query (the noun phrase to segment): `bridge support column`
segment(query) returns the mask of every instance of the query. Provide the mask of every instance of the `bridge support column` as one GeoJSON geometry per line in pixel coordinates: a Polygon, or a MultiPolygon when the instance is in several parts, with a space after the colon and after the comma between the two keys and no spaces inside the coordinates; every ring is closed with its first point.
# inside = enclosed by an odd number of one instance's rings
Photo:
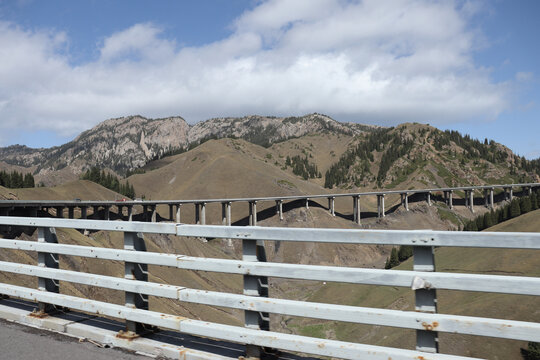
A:
{"type": "Polygon", "coordinates": [[[169,204],[169,219],[171,222],[174,221],[174,216],[173,212],[174,208],[173,210],[174,205],[173,204],[169,204]]]}
{"type": "MultiPolygon", "coordinates": [[[[38,266],[57,269],[59,268],[59,259],[58,254],[43,252],[38,252],[38,266]]],[[[40,227],[38,230],[38,242],[45,243],[58,243],[57,236],[54,228],[48,228],[40,227]]],[[[38,289],[41,291],[45,291],[59,293],[59,281],[54,279],[44,278],[38,277],[38,289]]],[[[56,309],[55,305],[39,302],[37,314],[39,316],[44,316],[48,313],[54,312],[56,309]]]]}
{"type": "Polygon", "coordinates": [[[431,206],[431,192],[427,192],[426,195],[426,199],[428,206],[431,206]]]}
{"type": "MultiPolygon", "coordinates": [[[[148,265],[139,263],[125,262],[125,279],[144,281],[148,281],[148,265]]],[[[124,250],[141,251],[146,251],[145,242],[142,233],[128,232],[124,232],[124,250]]],[[[148,310],[148,296],[144,294],[128,292],[125,292],[125,307],[148,310]]],[[[145,330],[144,324],[143,324],[128,320],[126,323],[126,332],[121,332],[120,335],[125,338],[135,338],[145,330]]]]}
{"type": "Polygon", "coordinates": [[[449,204],[448,204],[450,209],[453,209],[453,190],[450,190],[448,193],[448,198],[449,204]]]}
{"type": "MultiPolygon", "coordinates": [[[[268,297],[268,277],[262,276],[244,275],[244,287],[243,294],[249,296],[268,297]]],[[[243,255],[242,260],[253,262],[266,262],[266,254],[263,240],[242,240],[243,255]]],[[[270,322],[269,313],[246,310],[244,311],[245,319],[245,327],[253,329],[270,331],[270,322]]],[[[262,347],[248,344],[246,347],[246,358],[252,358],[259,359],[265,351],[262,347]]]]}
{"type": "Polygon", "coordinates": [[[195,224],[200,224],[200,207],[199,203],[195,203],[195,224]]]}
{"type": "Polygon", "coordinates": [[[133,206],[127,206],[127,219],[128,221],[132,221],[133,219],[133,206]]]}
{"type": "Polygon", "coordinates": [[[328,200],[329,205],[328,206],[329,211],[332,216],[335,216],[335,197],[329,197],[328,200]]]}
{"type": "Polygon", "coordinates": [[[63,218],[63,214],[64,208],[62,207],[55,207],[56,213],[56,217],[59,218],[63,218]]]}
{"type": "Polygon", "coordinates": [[[405,193],[404,196],[404,203],[406,211],[409,211],[408,193],[405,193]]]}
{"type": "Polygon", "coordinates": [[[151,205],[151,222],[157,222],[157,205],[151,205]]]}
{"type": "MultiPolygon", "coordinates": [[[[430,313],[437,313],[437,301],[435,289],[430,289],[423,279],[414,278],[413,287],[415,291],[415,309],[417,312],[430,313]],[[418,283],[415,282],[418,279],[418,283]]],[[[413,259],[414,261],[413,270],[421,272],[435,272],[434,253],[434,248],[427,246],[413,246],[413,259]]],[[[426,330],[417,330],[417,339],[416,350],[432,353],[438,353],[438,332],[426,328],[426,330]]]]}
{"type": "Polygon", "coordinates": [[[276,203],[276,212],[279,216],[280,221],[283,220],[283,200],[277,200],[276,203]]]}
{"type": "Polygon", "coordinates": [[[361,223],[360,199],[360,197],[358,196],[354,196],[352,197],[353,201],[353,220],[355,223],[360,225],[361,223]]]}
{"type": "Polygon", "coordinates": [[[309,209],[309,198],[306,198],[305,203],[306,209],[309,209]]]}
{"type": "Polygon", "coordinates": [[[99,206],[92,206],[93,211],[92,214],[92,219],[98,219],[99,210],[99,206]]]}
{"type": "Polygon", "coordinates": [[[148,221],[148,207],[147,205],[143,205],[143,221],[146,222],[148,221]]]}
{"type": "Polygon", "coordinates": [[[222,202],[221,204],[222,212],[222,225],[227,225],[227,219],[226,202],[222,202]]]}
{"type": "Polygon", "coordinates": [[[182,204],[177,204],[176,207],[176,223],[181,223],[181,208],[182,204]]]}
{"type": "Polygon", "coordinates": [[[110,206],[105,206],[104,209],[104,220],[110,220],[110,206]]]}
{"type": "Polygon", "coordinates": [[[489,205],[492,210],[494,207],[494,189],[492,188],[490,189],[489,190],[489,205]]]}
{"type": "Polygon", "coordinates": [[[252,226],[256,226],[257,224],[257,214],[256,201],[253,201],[249,202],[249,225],[252,226]]]}
{"type": "Polygon", "coordinates": [[[74,219],[74,207],[70,206],[69,208],[68,206],[68,215],[69,219],[74,219]]]}
{"type": "Polygon", "coordinates": [[[470,190],[469,193],[469,206],[472,213],[474,213],[474,190],[470,190]]]}
{"type": "Polygon", "coordinates": [[[378,217],[380,218],[385,217],[385,194],[379,194],[377,195],[378,213],[378,217]]]}
{"type": "Polygon", "coordinates": [[[80,219],[87,219],[87,207],[83,206],[84,207],[80,207],[81,215],[80,219]]]}
{"type": "Polygon", "coordinates": [[[513,199],[513,189],[511,186],[509,189],[509,200],[512,201],[513,199]]]}

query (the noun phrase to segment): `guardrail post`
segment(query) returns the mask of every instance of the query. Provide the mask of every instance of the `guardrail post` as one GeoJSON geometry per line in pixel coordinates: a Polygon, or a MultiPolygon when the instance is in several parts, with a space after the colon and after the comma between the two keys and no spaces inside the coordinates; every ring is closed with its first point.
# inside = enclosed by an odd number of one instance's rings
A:
{"type": "MultiPolygon", "coordinates": [[[[125,262],[125,278],[127,279],[143,281],[148,281],[148,264],[125,262]]],[[[143,235],[141,233],[129,232],[124,232],[124,250],[141,251],[146,251],[146,248],[143,235]]],[[[143,309],[148,310],[148,296],[144,294],[128,292],[126,290],[125,295],[125,306],[132,308],[143,309]]],[[[128,320],[126,323],[126,332],[120,332],[121,337],[130,338],[136,337],[145,330],[144,324],[143,324],[128,320]]]]}
{"type": "MultiPolygon", "coordinates": [[[[420,284],[413,283],[413,288],[415,291],[415,310],[419,312],[432,313],[437,313],[437,306],[436,289],[430,289],[430,284],[420,279],[420,284]]],[[[413,246],[413,259],[414,261],[413,270],[421,272],[435,272],[434,252],[434,248],[427,246],[413,246]]],[[[417,330],[417,341],[416,350],[434,353],[438,353],[438,334],[435,330],[437,324],[423,324],[425,330],[417,330]]]]}
{"type": "MultiPolygon", "coordinates": [[[[58,254],[43,252],[38,252],[38,266],[57,269],[59,268],[59,259],[58,254]]],[[[54,228],[50,228],[38,227],[38,242],[54,243],[58,243],[57,236],[54,228]]],[[[59,283],[57,280],[39,277],[38,280],[38,289],[41,291],[45,291],[59,293],[59,283]]],[[[38,311],[33,314],[39,317],[45,316],[48,313],[54,312],[56,309],[55,305],[39,302],[38,305],[38,311]]]]}
{"type": "MultiPolygon", "coordinates": [[[[268,277],[262,276],[244,275],[244,287],[243,294],[249,296],[268,297],[268,277]]],[[[266,262],[266,254],[263,240],[250,240],[244,239],[242,243],[243,255],[243,261],[247,261],[258,262],[256,261],[266,262]]],[[[244,311],[245,319],[245,327],[253,329],[261,330],[270,331],[270,321],[268,313],[246,310],[244,311]]],[[[259,359],[264,350],[260,346],[246,344],[246,357],[259,359]]]]}

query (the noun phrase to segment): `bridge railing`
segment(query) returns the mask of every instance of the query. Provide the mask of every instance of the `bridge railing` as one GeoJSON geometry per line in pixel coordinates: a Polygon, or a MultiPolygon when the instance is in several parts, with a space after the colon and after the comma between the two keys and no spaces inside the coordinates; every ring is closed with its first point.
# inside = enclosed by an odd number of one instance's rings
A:
{"type": "Polygon", "coordinates": [[[540,233],[491,233],[424,231],[317,229],[186,225],[182,224],[11,217],[0,217],[0,225],[37,227],[38,241],[0,239],[0,248],[38,252],[38,265],[30,265],[1,261],[0,272],[28,275],[38,277],[38,290],[0,283],[0,294],[39,302],[40,313],[50,312],[54,305],[126,320],[126,336],[133,336],[147,324],[189,334],[245,344],[247,356],[259,357],[268,348],[346,359],[467,359],[463,357],[438,353],[438,332],[444,332],[540,342],[540,323],[437,313],[436,290],[443,289],[540,296],[540,278],[531,277],[435,272],[434,248],[451,246],[540,250],[540,233]],[[266,261],[263,240],[362,244],[413,245],[414,266],[412,271],[275,263],[266,261]],[[414,290],[416,302],[415,311],[404,311],[271,298],[268,289],[268,277],[406,287],[414,290]],[[417,349],[413,350],[384,347],[280,333],[269,330],[269,314],[273,314],[413,329],[417,331],[417,349]],[[204,258],[173,254],[146,252],[143,233],[198,237],[235,239],[243,243],[243,260],[204,258]],[[183,269],[244,275],[244,294],[236,294],[194,289],[178,286],[148,282],[148,264],[183,269]],[[162,297],[178,301],[237,309],[245,311],[245,327],[218,324],[148,310],[148,296],[162,297]],[[118,249],[59,244],[55,232],[56,228],[87,229],[124,232],[124,249],[118,249]],[[63,255],[121,261],[125,263],[125,277],[121,278],[59,269],[58,255],[63,255]],[[125,306],[60,294],[62,281],[124,291],[126,300],[125,306]]]}

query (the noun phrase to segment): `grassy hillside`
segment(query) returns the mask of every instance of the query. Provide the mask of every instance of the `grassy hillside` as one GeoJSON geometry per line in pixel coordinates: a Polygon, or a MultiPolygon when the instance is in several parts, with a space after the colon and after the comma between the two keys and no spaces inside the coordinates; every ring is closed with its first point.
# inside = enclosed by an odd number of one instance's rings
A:
{"type": "MultiPolygon", "coordinates": [[[[528,250],[486,249],[446,248],[438,248],[435,253],[437,270],[443,272],[458,272],[531,276],[540,277],[540,259],[537,252],[528,250]]],[[[439,312],[442,313],[540,322],[540,301],[538,297],[470,292],[448,291],[438,291],[439,312]]],[[[414,348],[415,338],[415,331],[383,327],[356,325],[345,323],[332,323],[315,320],[303,320],[291,318],[276,319],[276,326],[287,324],[285,331],[292,331],[302,334],[397,347],[414,348]]],[[[411,289],[376,286],[357,286],[346,284],[328,283],[324,285],[309,283],[310,292],[306,298],[309,301],[332,303],[342,303],[351,305],[406,310],[414,310],[414,298],[411,289]]],[[[526,346],[526,342],[504,340],[491,338],[440,333],[440,351],[445,353],[500,360],[521,359],[519,349],[526,346]]],[[[489,229],[487,231],[540,231],[540,210],[536,210],[489,229]]],[[[412,258],[394,269],[412,270],[412,258]]],[[[282,296],[289,295],[287,287],[283,286],[283,292],[276,290],[282,296]]]]}

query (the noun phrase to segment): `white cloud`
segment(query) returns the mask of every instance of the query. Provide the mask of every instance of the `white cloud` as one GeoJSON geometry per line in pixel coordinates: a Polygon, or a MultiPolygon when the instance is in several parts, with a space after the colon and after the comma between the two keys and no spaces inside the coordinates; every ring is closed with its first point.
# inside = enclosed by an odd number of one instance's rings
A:
{"type": "Polygon", "coordinates": [[[407,121],[424,121],[433,124],[474,119],[492,119],[507,107],[507,85],[494,83],[487,72],[475,64],[471,55],[474,50],[477,33],[469,29],[468,22],[479,5],[466,1],[462,7],[451,2],[428,2],[419,0],[346,2],[338,0],[302,1],[270,0],[241,15],[234,23],[233,35],[199,47],[179,47],[174,39],[165,39],[158,24],[142,23],[111,35],[98,44],[98,60],[78,65],[70,65],[67,47],[69,34],[26,30],[10,23],[0,23],[0,129],[51,129],[60,134],[71,136],[107,118],[132,114],[140,114],[152,117],[180,115],[192,122],[215,116],[254,114],[284,115],[317,112],[327,113],[338,119],[389,124],[407,121]]]}
{"type": "Polygon", "coordinates": [[[522,82],[526,82],[531,80],[534,78],[534,74],[531,72],[517,72],[515,78],[516,76],[516,80],[522,82]]]}

